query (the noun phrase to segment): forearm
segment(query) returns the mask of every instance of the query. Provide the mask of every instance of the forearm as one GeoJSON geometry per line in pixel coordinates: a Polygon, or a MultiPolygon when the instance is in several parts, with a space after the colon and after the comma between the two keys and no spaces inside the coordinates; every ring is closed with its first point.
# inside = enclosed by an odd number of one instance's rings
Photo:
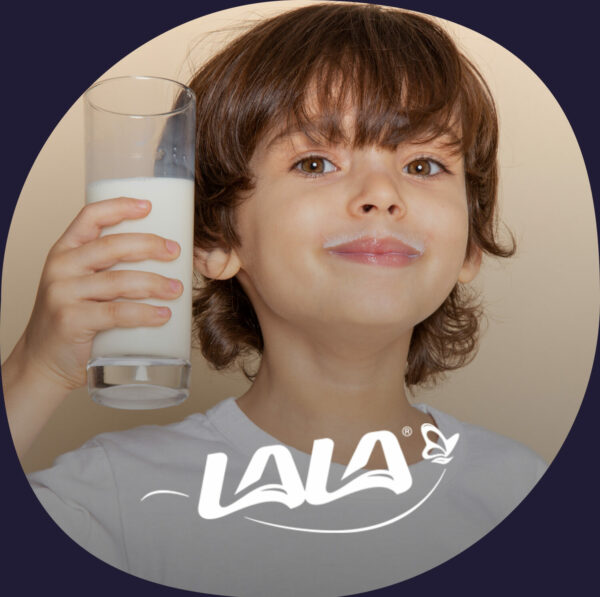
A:
{"type": "Polygon", "coordinates": [[[25,455],[55,410],[69,394],[69,390],[61,386],[47,376],[24,357],[24,338],[22,337],[17,344],[11,354],[2,365],[2,382],[8,421],[17,454],[20,459],[25,455]]]}

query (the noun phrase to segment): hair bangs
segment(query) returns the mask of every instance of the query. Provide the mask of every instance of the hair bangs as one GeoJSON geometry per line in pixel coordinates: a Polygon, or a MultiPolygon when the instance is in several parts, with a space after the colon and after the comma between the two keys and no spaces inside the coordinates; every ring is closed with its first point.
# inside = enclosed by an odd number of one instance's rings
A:
{"type": "Polygon", "coordinates": [[[277,49],[277,68],[271,68],[269,86],[277,82],[279,101],[274,105],[270,94],[260,93],[264,101],[269,129],[284,131],[299,130],[314,142],[338,144],[342,143],[356,147],[378,145],[392,149],[406,141],[426,142],[441,136],[458,151],[462,150],[464,102],[462,67],[455,50],[449,47],[446,33],[429,28],[425,39],[418,22],[407,21],[404,14],[377,7],[371,7],[358,15],[339,12],[353,21],[345,27],[329,28],[326,21],[313,20],[310,45],[303,45],[291,33],[277,49]],[[290,61],[297,63],[290,69],[290,61]]]}

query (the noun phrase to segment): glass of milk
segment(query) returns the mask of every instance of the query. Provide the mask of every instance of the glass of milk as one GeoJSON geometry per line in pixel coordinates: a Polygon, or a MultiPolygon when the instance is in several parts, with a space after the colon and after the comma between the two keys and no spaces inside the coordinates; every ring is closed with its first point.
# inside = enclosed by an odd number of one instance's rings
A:
{"type": "Polygon", "coordinates": [[[153,204],[149,216],[136,220],[126,220],[115,226],[103,228],[102,235],[121,233],[150,233],[179,242],[181,252],[177,259],[167,262],[152,260],[118,264],[109,269],[148,271],[179,280],[183,283],[183,295],[173,300],[145,299],[137,302],[169,307],[173,315],[163,326],[155,327],[117,328],[98,333],[94,339],[91,358],[87,366],[88,390],[93,400],[107,406],[129,409],[149,409],[177,405],[189,395],[192,300],[195,140],[195,98],[193,92],[183,84],[163,78],[128,76],[101,80],[84,93],[86,165],[86,203],[124,196],[149,200],[153,204]]]}

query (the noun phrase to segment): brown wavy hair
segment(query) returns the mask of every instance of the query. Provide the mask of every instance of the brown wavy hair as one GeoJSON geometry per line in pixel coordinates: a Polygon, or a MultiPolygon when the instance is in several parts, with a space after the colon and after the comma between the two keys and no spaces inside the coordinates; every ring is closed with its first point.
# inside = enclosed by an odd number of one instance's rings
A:
{"type": "MultiPolygon", "coordinates": [[[[433,20],[411,12],[374,5],[335,2],[302,7],[259,22],[232,41],[199,69],[190,83],[198,100],[195,207],[195,245],[204,249],[219,247],[227,250],[241,246],[235,224],[236,208],[254,185],[249,163],[258,142],[280,125],[299,127],[310,139],[350,143],[354,148],[373,144],[392,149],[405,140],[427,140],[445,134],[452,134],[454,147],[464,155],[469,221],[467,256],[477,247],[487,254],[508,258],[517,250],[511,233],[511,247],[502,247],[497,240],[497,160],[498,126],[493,97],[478,70],[458,49],[446,32],[433,20]],[[340,121],[349,100],[357,111],[351,140],[340,121]],[[314,110],[314,97],[319,110],[317,119],[314,110]]],[[[246,370],[245,357],[263,353],[263,337],[254,308],[237,279],[213,280],[202,276],[193,298],[194,335],[205,358],[218,370],[239,364],[250,381],[255,376],[246,370]]],[[[445,371],[459,368],[472,360],[476,353],[483,310],[479,298],[470,288],[458,282],[443,304],[425,320],[415,326],[410,343],[405,379],[407,387],[435,383],[445,371]]]]}

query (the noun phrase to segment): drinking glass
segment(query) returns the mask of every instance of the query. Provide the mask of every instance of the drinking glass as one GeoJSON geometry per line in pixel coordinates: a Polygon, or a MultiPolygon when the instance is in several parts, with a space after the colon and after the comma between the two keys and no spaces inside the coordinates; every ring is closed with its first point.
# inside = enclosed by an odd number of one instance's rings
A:
{"type": "Polygon", "coordinates": [[[152,272],[183,282],[183,295],[173,300],[144,299],[136,302],[169,307],[173,315],[163,326],[153,327],[117,328],[99,332],[93,340],[91,358],[87,365],[88,390],[93,400],[106,406],[129,409],[153,409],[179,404],[189,396],[192,301],[195,139],[195,98],[191,89],[178,82],[158,77],[127,76],[101,80],[84,93],[86,180],[86,203],[124,196],[149,200],[153,204],[150,213],[144,218],[126,221],[103,229],[101,235],[121,233],[151,233],[179,242],[181,253],[174,261],[148,260],[114,265],[110,270],[132,270],[152,272]]]}

